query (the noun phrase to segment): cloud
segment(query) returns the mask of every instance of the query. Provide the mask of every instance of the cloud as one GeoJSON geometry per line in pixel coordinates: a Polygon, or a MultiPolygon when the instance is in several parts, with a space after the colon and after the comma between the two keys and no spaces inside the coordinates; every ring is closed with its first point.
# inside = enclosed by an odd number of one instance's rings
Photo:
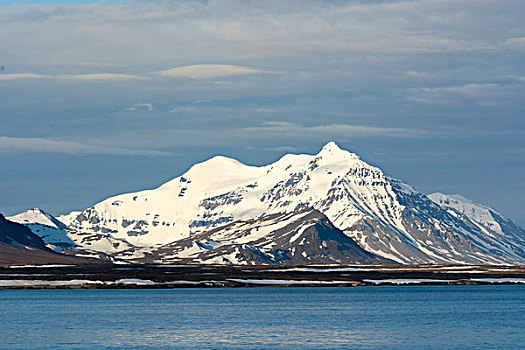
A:
{"type": "Polygon", "coordinates": [[[29,73],[14,73],[12,74],[0,74],[0,80],[9,80],[30,79],[47,79],[54,78],[54,76],[50,75],[41,74],[29,73]]]}
{"type": "Polygon", "coordinates": [[[178,154],[170,152],[154,150],[138,149],[134,149],[87,144],[75,142],[40,138],[27,138],[0,136],[0,152],[12,151],[17,152],[43,152],[54,153],[77,154],[119,155],[126,156],[172,156],[178,154]]]}
{"type": "Polygon", "coordinates": [[[285,143],[291,145],[313,141],[317,142],[333,140],[341,142],[358,139],[374,139],[381,140],[387,138],[410,139],[426,137],[435,133],[415,128],[411,129],[405,128],[368,126],[338,123],[330,124],[303,125],[296,123],[277,121],[267,121],[256,126],[244,127],[220,126],[212,125],[207,128],[166,128],[162,130],[146,128],[145,129],[124,131],[114,136],[111,141],[122,147],[146,147],[160,149],[179,147],[199,147],[206,146],[215,147],[228,145],[247,146],[259,145],[257,150],[274,151],[295,151],[284,147],[274,146],[285,143]]]}
{"type": "Polygon", "coordinates": [[[412,95],[408,97],[408,100],[428,104],[455,104],[474,101],[476,103],[482,105],[493,105],[499,99],[513,95],[515,87],[510,84],[498,83],[468,83],[470,84],[419,88],[415,89],[411,89],[412,95]]]}
{"type": "Polygon", "coordinates": [[[154,110],[154,106],[150,103],[138,103],[134,104],[130,107],[129,107],[124,110],[131,112],[150,112],[154,110]]]}
{"type": "MultiPolygon", "coordinates": [[[[189,65],[156,72],[164,77],[200,79],[209,79],[237,75],[242,75],[264,73],[262,71],[243,66],[229,65],[189,65]]],[[[140,76],[132,74],[114,73],[100,73],[78,74],[58,74],[54,75],[50,74],[28,73],[14,73],[10,74],[0,74],[0,80],[44,79],[64,79],[96,82],[99,81],[115,81],[138,80],[151,78],[151,75],[140,76]]],[[[228,82],[214,81],[212,83],[218,85],[228,85],[228,82]]]]}
{"type": "Polygon", "coordinates": [[[61,78],[89,81],[105,81],[128,80],[134,80],[143,79],[145,78],[136,75],[128,74],[106,73],[95,73],[91,74],[85,74],[67,75],[57,76],[61,78]]]}
{"type": "MultiPolygon", "coordinates": [[[[139,1],[130,1],[123,4],[107,3],[84,5],[33,4],[25,6],[0,6],[0,26],[3,46],[9,47],[9,59],[21,58],[28,67],[42,64],[59,66],[96,63],[105,65],[138,66],[153,62],[153,67],[162,67],[175,58],[177,64],[199,62],[205,58],[210,62],[229,62],[234,59],[243,68],[243,63],[266,57],[297,57],[301,54],[362,53],[408,53],[484,51],[506,50],[510,47],[523,47],[523,12],[518,10],[517,0],[500,0],[497,5],[487,1],[345,1],[335,2],[313,1],[272,2],[271,7],[261,2],[227,0],[223,1],[150,1],[146,7],[139,1]],[[30,22],[33,30],[27,29],[30,22]],[[38,48],[38,55],[32,54],[38,48]]],[[[193,78],[195,73],[175,72],[193,78]]]]}
{"type": "Polygon", "coordinates": [[[265,148],[263,149],[267,151],[278,152],[293,152],[297,151],[297,149],[296,147],[286,146],[281,146],[279,147],[271,147],[265,148]]]}
{"type": "Polygon", "coordinates": [[[508,78],[521,83],[525,83],[525,76],[509,76],[508,78]]]}
{"type": "Polygon", "coordinates": [[[495,83],[473,83],[469,84],[453,86],[445,86],[429,88],[421,88],[421,91],[426,93],[433,94],[450,93],[455,94],[459,94],[468,96],[475,97],[483,96],[500,88],[500,85],[495,83]]]}
{"type": "Polygon", "coordinates": [[[369,126],[336,123],[332,124],[323,124],[307,126],[289,122],[277,121],[268,121],[259,126],[243,128],[237,131],[249,137],[257,137],[264,138],[273,135],[282,137],[291,136],[305,138],[324,138],[328,137],[349,138],[376,137],[378,136],[399,137],[419,137],[427,133],[423,130],[402,128],[369,126]]]}
{"type": "Polygon", "coordinates": [[[107,81],[130,80],[135,80],[142,79],[144,78],[136,75],[128,74],[106,73],[78,74],[56,75],[43,74],[33,73],[14,73],[12,74],[0,74],[0,80],[10,80],[33,79],[65,79],[87,81],[107,81]]]}
{"type": "Polygon", "coordinates": [[[514,48],[521,48],[525,47],[525,36],[521,36],[523,37],[516,37],[510,38],[506,40],[505,41],[503,45],[507,47],[514,48]]]}
{"type": "Polygon", "coordinates": [[[191,65],[183,66],[161,71],[158,73],[165,77],[183,78],[198,79],[207,79],[237,75],[241,75],[261,73],[262,71],[243,66],[219,64],[200,64],[198,65],[191,65]]]}
{"type": "Polygon", "coordinates": [[[423,79],[428,78],[433,76],[433,73],[414,71],[407,71],[405,74],[410,77],[412,78],[423,79]]]}
{"type": "Polygon", "coordinates": [[[505,149],[505,153],[518,154],[522,155],[521,154],[525,155],[525,147],[515,147],[513,148],[505,149]]]}

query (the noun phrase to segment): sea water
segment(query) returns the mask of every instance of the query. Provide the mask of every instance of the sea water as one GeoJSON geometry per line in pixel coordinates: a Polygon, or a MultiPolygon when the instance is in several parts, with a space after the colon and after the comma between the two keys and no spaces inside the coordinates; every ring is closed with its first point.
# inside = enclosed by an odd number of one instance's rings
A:
{"type": "Polygon", "coordinates": [[[126,349],[130,348],[153,349],[391,349],[510,349],[525,348],[525,285],[493,285],[489,286],[414,286],[335,288],[235,288],[148,290],[24,290],[0,291],[0,349],[126,349]]]}

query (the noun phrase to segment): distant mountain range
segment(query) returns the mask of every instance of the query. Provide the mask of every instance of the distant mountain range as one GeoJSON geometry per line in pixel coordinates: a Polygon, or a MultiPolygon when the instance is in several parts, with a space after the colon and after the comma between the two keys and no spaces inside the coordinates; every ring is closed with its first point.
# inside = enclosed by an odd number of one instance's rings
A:
{"type": "Polygon", "coordinates": [[[247,166],[233,159],[218,156],[190,168],[187,172],[155,189],[111,197],[87,209],[57,217],[37,208],[8,218],[27,227],[53,250],[86,257],[99,257],[137,262],[163,263],[270,264],[346,263],[368,264],[405,263],[517,264],[525,262],[525,230],[491,208],[476,204],[461,196],[436,193],[426,196],[402,181],[386,176],[381,170],[362,161],[356,154],[342,150],[331,141],[316,155],[286,155],[276,162],[262,167],[247,166]]]}

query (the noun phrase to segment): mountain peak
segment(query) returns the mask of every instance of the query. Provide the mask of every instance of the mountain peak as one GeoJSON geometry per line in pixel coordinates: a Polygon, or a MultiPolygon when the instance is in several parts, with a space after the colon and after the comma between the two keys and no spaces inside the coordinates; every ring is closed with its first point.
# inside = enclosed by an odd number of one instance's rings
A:
{"type": "Polygon", "coordinates": [[[47,212],[39,208],[32,208],[28,210],[27,209],[26,213],[32,213],[46,215],[50,215],[47,212]]]}
{"type": "Polygon", "coordinates": [[[33,208],[26,211],[10,217],[8,219],[14,222],[22,224],[40,224],[48,226],[57,228],[62,227],[67,227],[53,216],[45,211],[39,208],[33,208]]]}
{"type": "Polygon", "coordinates": [[[359,158],[356,154],[340,148],[335,142],[331,141],[326,144],[323,147],[317,156],[328,158],[346,159],[353,158],[357,159],[359,158]]]}
{"type": "Polygon", "coordinates": [[[469,199],[461,195],[457,194],[446,194],[440,192],[436,192],[428,195],[428,197],[432,200],[438,204],[445,204],[450,206],[455,205],[466,205],[464,204],[475,206],[475,207],[491,209],[483,205],[476,203],[469,199]]]}
{"type": "Polygon", "coordinates": [[[17,216],[21,216],[26,215],[26,216],[31,215],[33,216],[38,215],[47,216],[51,214],[49,214],[43,210],[39,208],[35,207],[27,210],[21,213],[17,214],[17,216]]]}
{"type": "Polygon", "coordinates": [[[244,164],[236,159],[223,156],[215,156],[201,163],[195,165],[188,171],[188,175],[192,175],[205,171],[204,175],[208,176],[212,173],[219,173],[223,172],[234,173],[239,173],[248,172],[254,168],[254,167],[244,164]]]}
{"type": "Polygon", "coordinates": [[[476,203],[469,199],[461,195],[457,194],[451,194],[449,195],[443,195],[445,196],[449,196],[447,197],[452,198],[460,202],[462,202],[484,207],[485,206],[477,203],[476,203]]]}
{"type": "Polygon", "coordinates": [[[344,151],[333,141],[330,141],[324,145],[321,151],[322,152],[332,153],[344,151]]]}

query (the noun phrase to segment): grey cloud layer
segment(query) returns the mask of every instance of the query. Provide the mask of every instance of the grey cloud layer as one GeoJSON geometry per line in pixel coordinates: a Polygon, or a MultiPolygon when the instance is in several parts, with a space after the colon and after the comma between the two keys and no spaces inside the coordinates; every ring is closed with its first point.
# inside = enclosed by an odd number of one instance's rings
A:
{"type": "Polygon", "coordinates": [[[525,50],[525,33],[521,32],[523,11],[518,0],[501,2],[428,0],[423,1],[377,2],[300,2],[268,3],[225,1],[217,2],[177,2],[171,5],[164,2],[150,3],[132,2],[127,5],[110,5],[70,6],[44,5],[27,7],[15,6],[0,6],[0,18],[4,35],[3,46],[8,48],[6,58],[11,66],[13,58],[23,58],[23,63],[37,65],[72,64],[88,60],[127,65],[163,65],[175,60],[179,63],[230,63],[235,60],[296,54],[354,52],[368,53],[447,52],[510,50],[525,50]],[[202,62],[205,57],[215,57],[219,62],[202,62]],[[34,55],[34,49],[38,49],[38,55],[34,55]]]}
{"type": "Polygon", "coordinates": [[[138,149],[111,147],[68,141],[37,138],[24,138],[0,136],[0,152],[18,152],[25,151],[41,153],[43,152],[75,154],[119,155],[126,156],[169,156],[178,155],[175,153],[162,151],[138,149]]]}
{"type": "MultiPolygon", "coordinates": [[[[320,1],[136,1],[120,4],[0,6],[0,64],[6,68],[0,74],[0,156],[6,167],[19,170],[0,173],[0,183],[34,172],[30,165],[43,160],[66,158],[70,169],[84,169],[69,180],[91,183],[106,175],[104,182],[123,186],[118,191],[151,186],[151,179],[174,177],[194,162],[218,153],[238,158],[248,163],[263,164],[287,152],[315,152],[325,141],[334,140],[399,177],[406,179],[423,191],[457,192],[500,208],[502,212],[525,218],[516,208],[525,208],[525,200],[514,195],[525,191],[523,158],[525,121],[525,7],[522,0],[320,1]],[[134,176],[122,178],[118,170],[134,168],[134,176]],[[174,155],[155,162],[154,156],[174,155]]],[[[46,178],[34,179],[33,192],[46,178]]],[[[96,194],[98,199],[115,192],[96,194]]]]}
{"type": "Polygon", "coordinates": [[[141,76],[133,74],[111,73],[72,74],[63,74],[59,75],[32,73],[14,73],[0,74],[0,81],[6,81],[24,79],[70,79],[84,81],[110,81],[133,80],[151,78],[157,76],[173,78],[208,79],[220,77],[225,77],[234,75],[257,74],[266,73],[266,72],[247,67],[242,66],[218,64],[210,64],[202,65],[189,65],[167,69],[157,72],[145,73],[141,76]]]}

